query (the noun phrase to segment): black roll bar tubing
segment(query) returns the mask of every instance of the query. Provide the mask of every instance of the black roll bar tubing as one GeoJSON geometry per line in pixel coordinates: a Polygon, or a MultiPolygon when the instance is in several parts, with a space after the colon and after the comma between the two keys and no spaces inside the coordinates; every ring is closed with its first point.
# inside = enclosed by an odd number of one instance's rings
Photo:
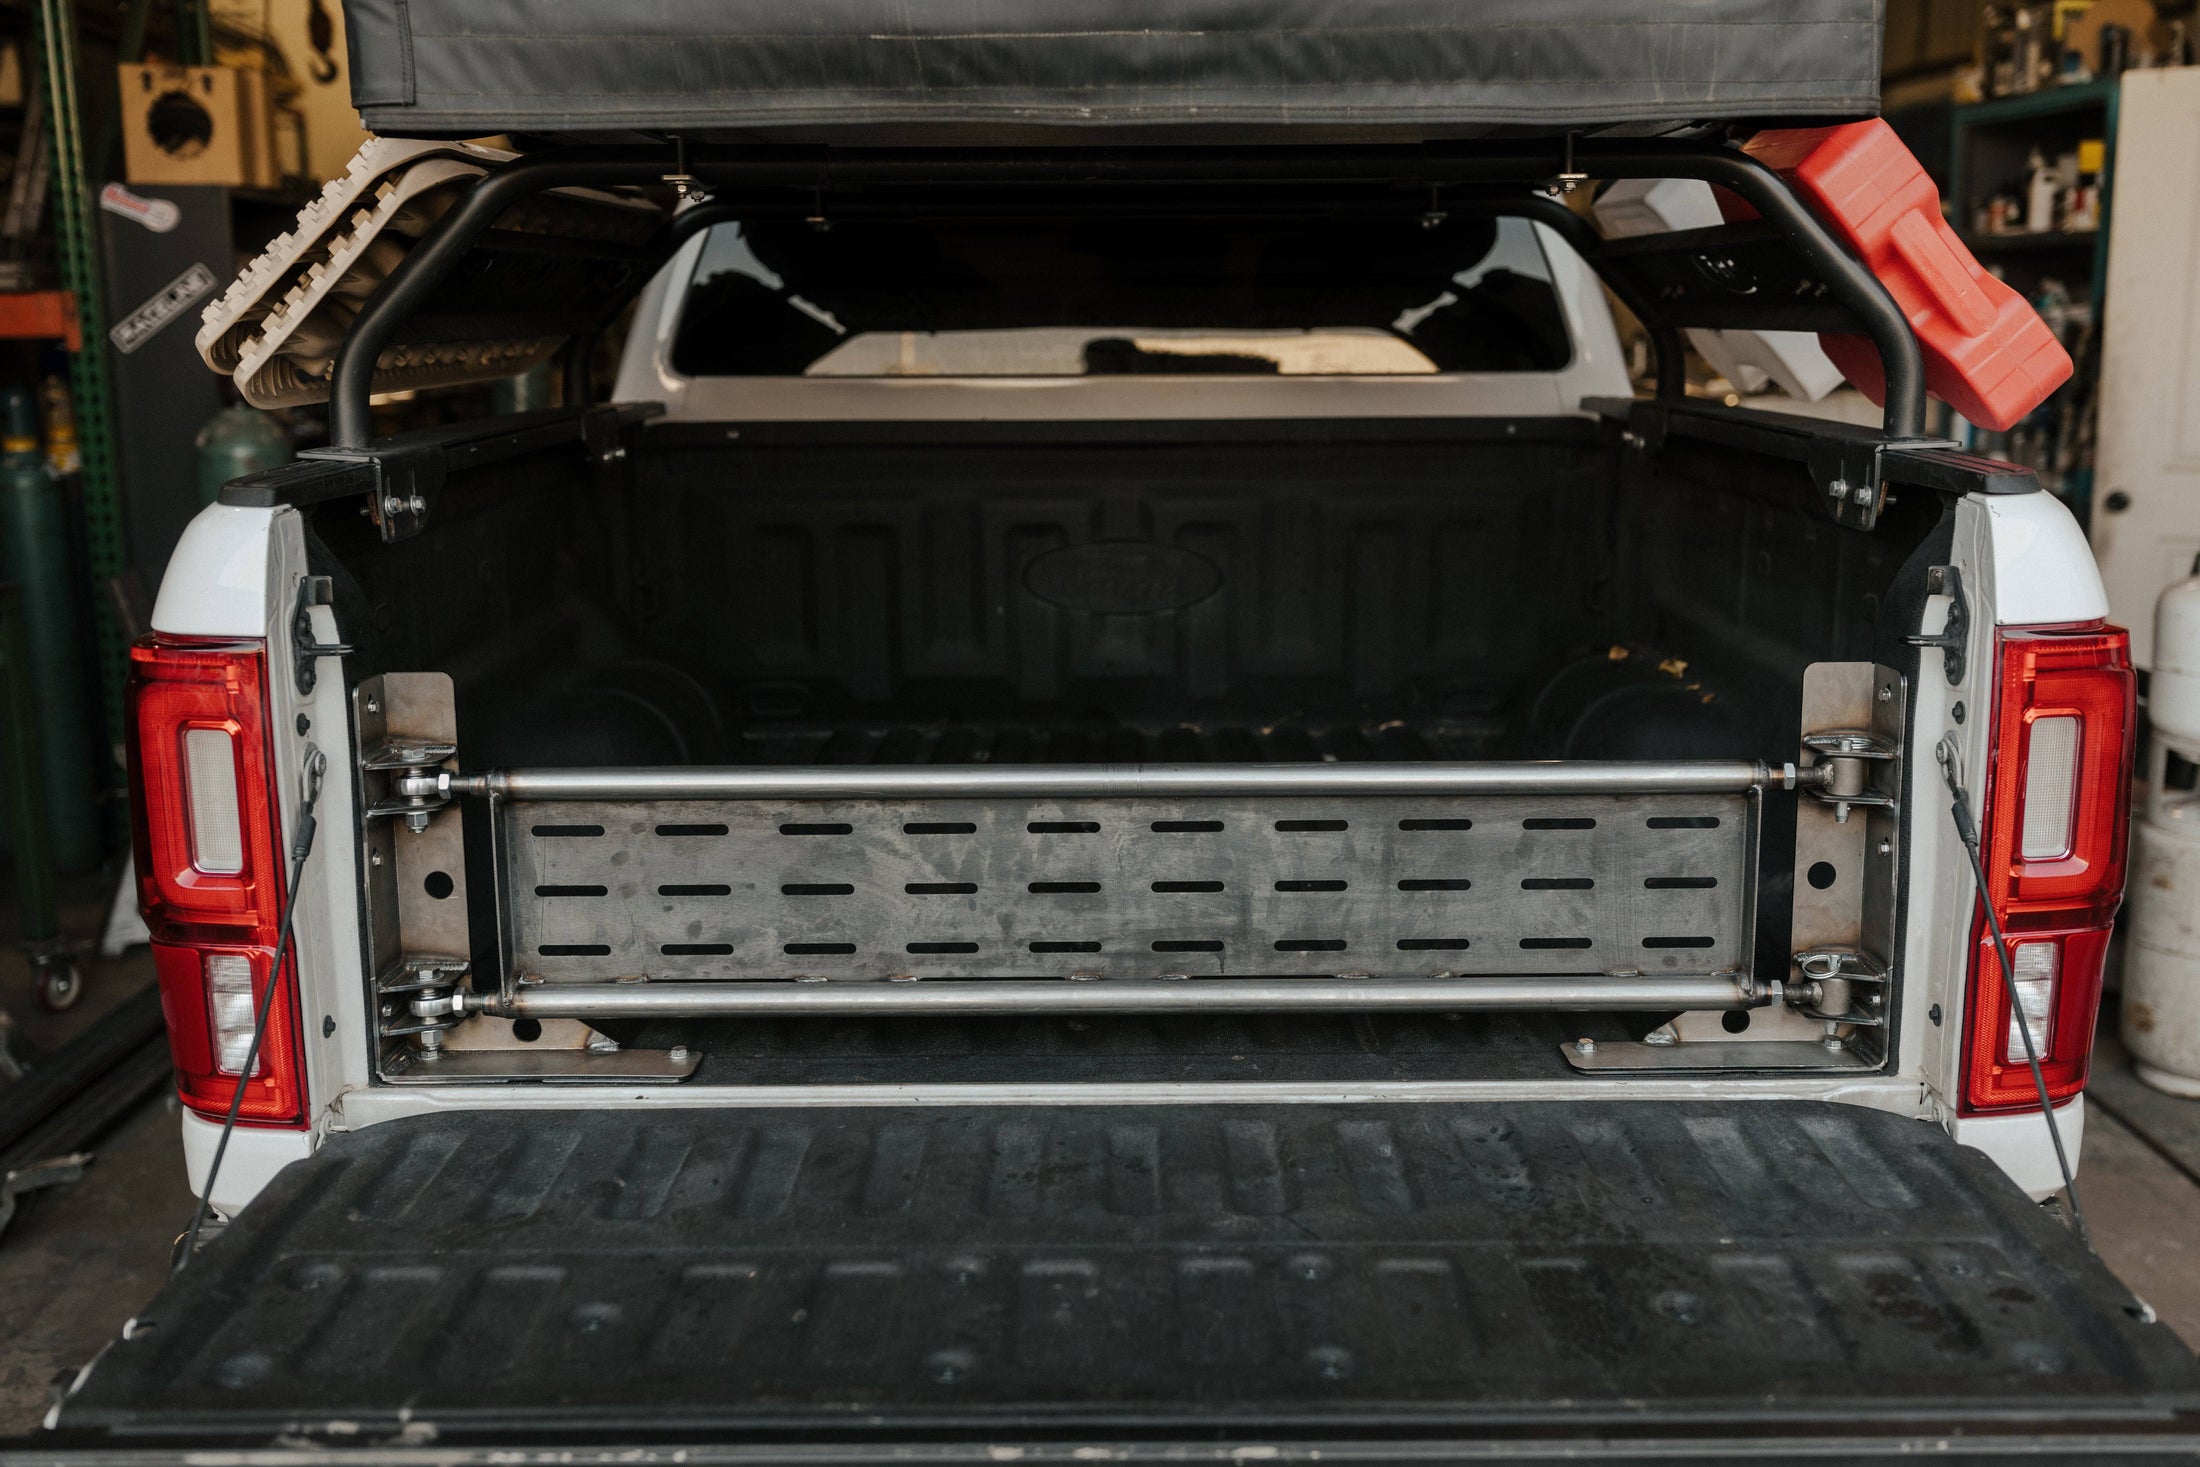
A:
{"type": "MultiPolygon", "coordinates": [[[[1558,148],[1548,144],[1455,150],[1326,148],[1117,150],[761,151],[720,153],[688,148],[686,170],[705,183],[824,190],[844,185],[944,183],[1061,186],[1157,183],[1388,181],[1426,183],[1548,182],[1558,171],[1558,148]]],[[[331,444],[360,451],[371,442],[370,400],[374,366],[402,323],[448,276],[461,258],[516,200],[544,189],[657,182],[674,163],[668,147],[658,146],[576,147],[521,158],[492,171],[455,205],[370,297],[338,350],[331,381],[331,444]]],[[[1745,200],[1818,270],[1837,299],[1864,327],[1881,357],[1887,392],[1882,428],[1889,439],[1915,438],[1923,431],[1924,385],[1922,354],[1907,321],[1881,282],[1837,242],[1774,172],[1741,152],[1719,145],[1632,140],[1605,142],[1576,141],[1574,166],[1593,177],[1694,178],[1727,188],[1745,200]]],[[[1660,397],[1676,378],[1659,347],[1660,397]]]]}
{"type": "Polygon", "coordinates": [[[718,224],[738,222],[744,215],[736,206],[704,200],[676,213],[651,243],[660,263],[646,273],[636,273],[571,341],[565,350],[563,407],[587,406],[591,394],[590,373],[595,346],[601,334],[640,293],[651,276],[697,234],[718,224]]]}

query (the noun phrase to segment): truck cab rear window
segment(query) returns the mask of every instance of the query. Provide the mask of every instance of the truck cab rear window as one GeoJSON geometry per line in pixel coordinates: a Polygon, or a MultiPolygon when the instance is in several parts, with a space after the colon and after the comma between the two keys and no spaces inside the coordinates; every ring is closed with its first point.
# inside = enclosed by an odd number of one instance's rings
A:
{"type": "Polygon", "coordinates": [[[1195,221],[1157,219],[920,223],[766,221],[721,226],[709,232],[689,286],[672,362],[686,376],[947,377],[1074,377],[1103,375],[1390,376],[1563,370],[1573,358],[1564,313],[1533,224],[1516,218],[1450,217],[1426,227],[1420,219],[1195,221]]]}

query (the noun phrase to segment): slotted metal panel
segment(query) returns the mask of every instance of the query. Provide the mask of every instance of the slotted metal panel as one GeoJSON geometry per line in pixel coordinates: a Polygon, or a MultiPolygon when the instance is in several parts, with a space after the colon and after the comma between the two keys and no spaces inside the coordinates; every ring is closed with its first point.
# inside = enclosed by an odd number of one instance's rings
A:
{"type": "Polygon", "coordinates": [[[1756,805],[1747,794],[1570,794],[818,800],[506,800],[500,810],[508,964],[514,973],[554,981],[629,976],[698,980],[1332,975],[1709,974],[1747,967],[1750,953],[1756,805]]]}

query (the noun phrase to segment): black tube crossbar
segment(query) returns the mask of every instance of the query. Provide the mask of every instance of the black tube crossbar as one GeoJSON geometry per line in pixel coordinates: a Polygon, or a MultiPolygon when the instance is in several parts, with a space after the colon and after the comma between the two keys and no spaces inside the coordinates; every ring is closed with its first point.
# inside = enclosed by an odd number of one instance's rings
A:
{"type": "MultiPolygon", "coordinates": [[[[1312,189],[1326,183],[1415,185],[1435,189],[1506,183],[1533,187],[1555,178],[1560,162],[1552,146],[1498,145],[1457,150],[1332,148],[1091,150],[715,151],[690,147],[681,155],[685,172],[710,187],[788,189],[822,199],[849,187],[1011,186],[1036,190],[1283,183],[1312,189]]],[[[366,449],[371,439],[370,399],[375,366],[403,324],[515,201],[546,189],[658,182],[675,166],[669,146],[569,148],[522,158],[493,170],[441,219],[365,304],[337,354],[331,382],[331,441],[337,448],[366,449]]],[[[1889,439],[1916,439],[1924,426],[1924,375],[1918,340],[1885,286],[1831,234],[1773,171],[1735,149],[1713,144],[1630,140],[1574,143],[1572,159],[1578,171],[1596,178],[1694,178],[1725,187],[1745,200],[1803,257],[1873,342],[1882,362],[1887,392],[1882,428],[1889,439]]],[[[1535,205],[1532,194],[1519,211],[1557,227],[1579,246],[1602,238],[1568,209],[1535,205]]],[[[1674,331],[1653,331],[1660,397],[1677,394],[1681,352],[1674,331]]],[[[715,218],[691,209],[667,224],[656,244],[664,255],[715,218]]]]}

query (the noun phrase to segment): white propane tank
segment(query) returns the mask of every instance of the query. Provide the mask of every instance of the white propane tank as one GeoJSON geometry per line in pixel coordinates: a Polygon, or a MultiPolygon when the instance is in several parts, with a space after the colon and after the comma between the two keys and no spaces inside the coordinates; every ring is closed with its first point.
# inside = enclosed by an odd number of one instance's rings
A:
{"type": "Polygon", "coordinates": [[[2200,1097],[2200,789],[2170,789],[2165,778],[2171,751],[2188,765],[2200,764],[2200,564],[2195,575],[2168,588],[2158,601],[2148,707],[2152,730],[2147,801],[2134,830],[2123,991],[2122,1034],[2141,1078],[2156,1088],[2185,1097],[2200,1097]]]}

